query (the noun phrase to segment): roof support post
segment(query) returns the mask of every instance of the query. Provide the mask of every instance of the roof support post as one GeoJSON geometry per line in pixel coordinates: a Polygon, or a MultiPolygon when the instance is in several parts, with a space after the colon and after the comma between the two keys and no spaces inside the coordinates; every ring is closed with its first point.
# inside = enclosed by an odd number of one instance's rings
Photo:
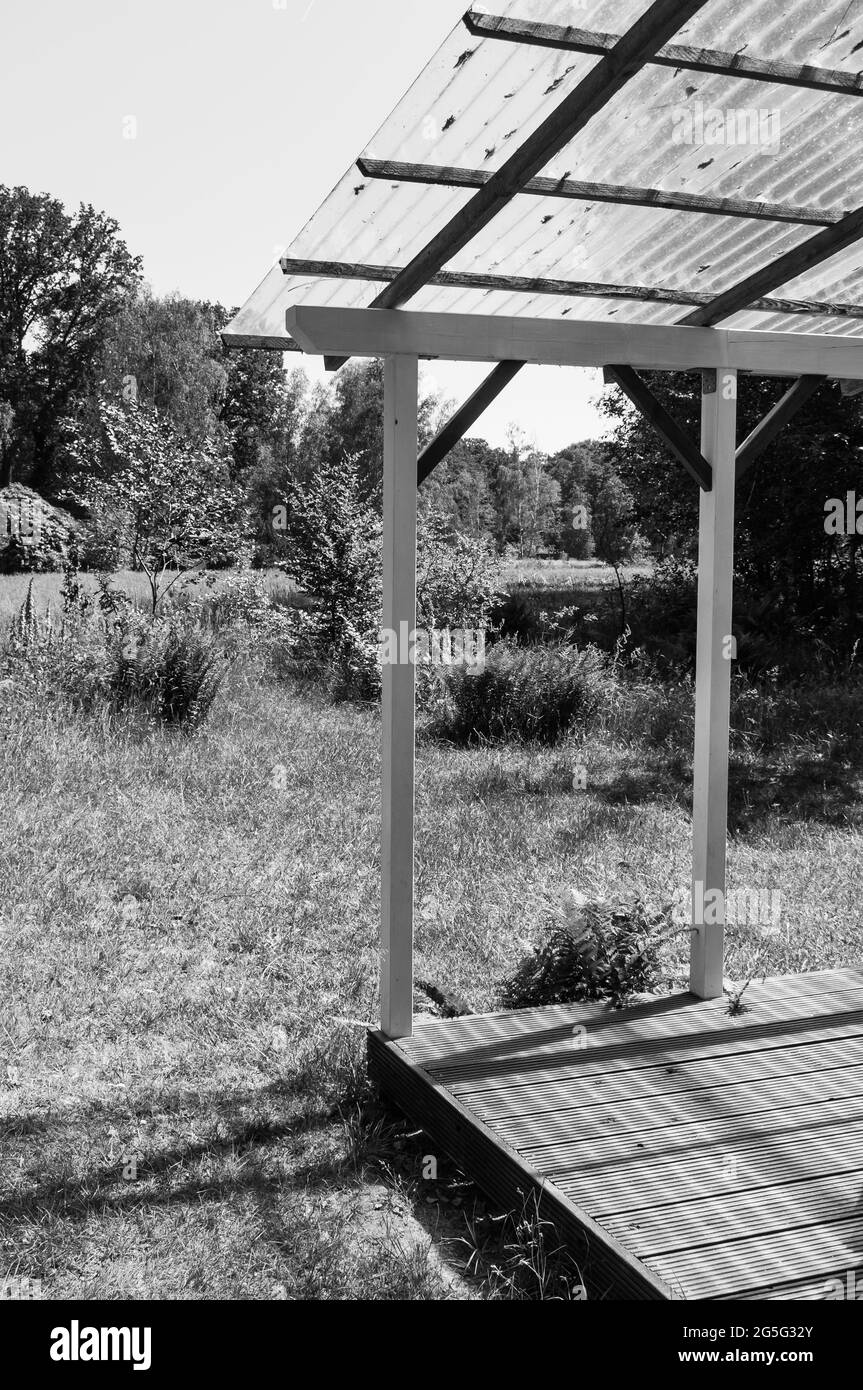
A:
{"type": "Polygon", "coordinates": [[[716,372],[705,372],[703,379],[701,452],[712,467],[713,489],[701,492],[700,511],[695,746],[694,760],[691,991],[706,1000],[723,995],[727,815],[731,666],[734,652],[732,626],[737,382],[737,371],[723,368],[716,372]]]}
{"type": "Polygon", "coordinates": [[[398,355],[385,358],[384,449],[383,619],[385,640],[382,673],[382,807],[381,1030],[391,1040],[412,1035],[413,999],[414,782],[415,746],[415,666],[410,660],[409,643],[416,624],[417,479],[418,421],[418,357],[398,355]]]}

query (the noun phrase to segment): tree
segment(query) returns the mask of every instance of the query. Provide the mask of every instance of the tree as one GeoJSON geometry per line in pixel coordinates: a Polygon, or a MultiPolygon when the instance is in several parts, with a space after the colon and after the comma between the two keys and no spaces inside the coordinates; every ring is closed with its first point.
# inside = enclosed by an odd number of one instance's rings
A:
{"type": "Polygon", "coordinates": [[[14,411],[11,439],[4,453],[0,485],[5,485],[13,473],[43,492],[54,475],[62,420],[73,397],[84,388],[101,351],[109,325],[124,306],[139,278],[140,260],[128,252],[114,220],[83,203],[75,214],[68,214],[60,202],[46,194],[32,194],[25,188],[0,186],[0,395],[14,411]]]}
{"type": "Polygon", "coordinates": [[[420,507],[423,512],[436,512],[447,517],[455,530],[479,540],[484,540],[494,535],[496,517],[491,485],[495,470],[507,460],[503,450],[493,449],[484,439],[468,438],[459,441],[451,452],[437,467],[423,484],[420,491],[420,507]]]}
{"type": "MultiPolygon", "coordinates": [[[[850,492],[863,496],[863,417],[860,398],[843,398],[837,384],[825,384],[792,420],[741,481],[737,494],[735,548],[735,626],[742,638],[741,657],[760,648],[766,665],[794,661],[803,671],[810,668],[814,653],[821,648],[846,661],[863,635],[863,550],[856,535],[829,535],[825,528],[825,504],[850,492]]],[[[616,391],[605,406],[616,426],[612,448],[615,465],[632,496],[639,529],[661,554],[662,538],[673,537],[674,552],[686,561],[697,556],[699,489],[686,478],[679,464],[651,429],[616,391]]],[[[694,440],[699,438],[701,379],[697,374],[649,374],[650,387],[694,440]]],[[[787,390],[787,382],[741,375],[738,385],[738,436],[744,438],[787,390]]]]}
{"type": "MultiPolygon", "coordinates": [[[[356,458],[359,482],[365,496],[373,497],[382,484],[383,470],[384,364],[380,359],[347,363],[337,375],[333,389],[332,404],[321,443],[322,452],[332,460],[338,460],[350,455],[356,458]]],[[[420,395],[418,406],[418,424],[419,448],[423,447],[432,437],[438,402],[433,394],[420,395]]]]}
{"type": "Polygon", "coordinates": [[[126,405],[103,397],[99,403],[99,437],[83,431],[77,423],[70,428],[68,448],[79,470],[71,481],[76,499],[87,508],[92,542],[115,563],[127,559],[147,575],[153,612],[183,573],[237,557],[241,547],[238,519],[244,514],[241,491],[230,481],[228,465],[208,440],[196,446],[183,439],[174,427],[151,408],[134,401],[126,405]]]}
{"type": "Polygon", "coordinates": [[[536,556],[545,546],[557,543],[561,487],[549,472],[547,458],[530,447],[516,428],[510,430],[510,449],[496,469],[493,485],[497,522],[497,540],[500,551],[509,543],[516,546],[520,558],[536,556]]]}
{"type": "Polygon", "coordinates": [[[161,298],[153,295],[149,287],[143,287],[124,307],[109,327],[101,355],[100,381],[113,393],[155,408],[182,435],[195,443],[225,435],[221,419],[227,391],[228,371],[218,333],[228,316],[220,306],[200,303],[175,294],[161,298]]]}

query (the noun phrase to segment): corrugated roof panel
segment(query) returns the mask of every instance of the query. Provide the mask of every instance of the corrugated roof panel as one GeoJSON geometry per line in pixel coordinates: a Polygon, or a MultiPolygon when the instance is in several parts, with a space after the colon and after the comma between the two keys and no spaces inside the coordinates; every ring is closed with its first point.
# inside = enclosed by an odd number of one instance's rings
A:
{"type": "MultiPolygon", "coordinates": [[[[833,215],[858,206],[857,169],[863,134],[863,98],[651,64],[637,74],[543,171],[545,176],[800,205],[833,215]]],[[[444,268],[449,271],[644,286],[714,296],[817,233],[815,226],[520,194],[444,268]]],[[[590,55],[473,36],[460,22],[363,153],[374,159],[495,171],[599,60],[590,55]]],[[[369,178],[354,165],[287,250],[296,259],[398,267],[406,265],[473,195],[471,190],[369,178]]],[[[857,73],[863,51],[863,0],[814,6],[797,0],[711,0],[673,42],[857,73]]],[[[682,319],[689,307],[609,298],[579,298],[428,286],[409,301],[412,308],[669,323],[682,319]]],[[[294,303],[369,305],[383,285],[366,281],[285,277],[276,266],[233,322],[231,332],[283,336],[285,308],[294,303]]],[[[645,11],[646,1],[503,0],[475,7],[488,13],[606,33],[622,33],[645,11]]],[[[863,302],[860,246],[854,246],[773,293],[774,297],[863,302]]],[[[863,335],[863,320],[748,312],[728,320],[728,325],[863,335]]]]}

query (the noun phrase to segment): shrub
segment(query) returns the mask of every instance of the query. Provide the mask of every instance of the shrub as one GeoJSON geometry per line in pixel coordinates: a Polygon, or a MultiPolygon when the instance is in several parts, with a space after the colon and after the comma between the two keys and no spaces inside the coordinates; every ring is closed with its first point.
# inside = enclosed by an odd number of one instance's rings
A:
{"type": "MultiPolygon", "coordinates": [[[[276,670],[321,678],[336,698],[374,699],[380,692],[380,640],[382,617],[382,531],[380,495],[368,495],[368,479],[361,475],[358,457],[347,457],[337,464],[324,461],[308,480],[289,484],[285,518],[288,558],[282,566],[303,592],[316,600],[304,614],[288,615],[277,632],[284,649],[271,652],[276,670]]],[[[443,519],[432,513],[420,519],[418,539],[418,628],[485,628],[497,587],[497,569],[486,546],[452,532],[443,519]]]]}
{"type": "Polygon", "coordinates": [[[60,620],[36,610],[30,585],[24,605],[12,623],[4,643],[4,665],[13,678],[42,698],[59,697],[80,709],[136,710],[159,722],[194,730],[206,719],[228,667],[216,638],[177,614],[147,619],[124,594],[109,590],[104,581],[95,600],[82,593],[69,572],[64,585],[64,613],[60,620]]]}
{"type": "Polygon", "coordinates": [[[530,740],[553,744],[576,724],[588,722],[614,687],[610,659],[593,647],[580,650],[570,646],[520,648],[504,641],[492,647],[480,669],[456,668],[446,674],[444,698],[435,723],[435,732],[456,742],[530,740]]]}
{"type": "Polygon", "coordinates": [[[652,910],[639,897],[627,902],[589,902],[576,893],[570,894],[564,923],[554,925],[543,942],[524,959],[512,976],[504,981],[500,993],[503,1008],[516,1009],[607,998],[620,1005],[632,994],[649,990],[656,983],[659,949],[664,929],[671,927],[670,909],[652,910]]]}

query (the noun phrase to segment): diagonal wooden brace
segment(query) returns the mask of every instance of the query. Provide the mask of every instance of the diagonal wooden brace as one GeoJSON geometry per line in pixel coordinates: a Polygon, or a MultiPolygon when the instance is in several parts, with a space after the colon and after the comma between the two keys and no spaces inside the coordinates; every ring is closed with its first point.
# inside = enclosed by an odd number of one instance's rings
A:
{"type": "Polygon", "coordinates": [[[627,364],[604,368],[605,383],[618,385],[666,444],[688,473],[704,491],[710,491],[712,486],[712,469],[700,450],[668,412],[635,369],[627,364]]]}

